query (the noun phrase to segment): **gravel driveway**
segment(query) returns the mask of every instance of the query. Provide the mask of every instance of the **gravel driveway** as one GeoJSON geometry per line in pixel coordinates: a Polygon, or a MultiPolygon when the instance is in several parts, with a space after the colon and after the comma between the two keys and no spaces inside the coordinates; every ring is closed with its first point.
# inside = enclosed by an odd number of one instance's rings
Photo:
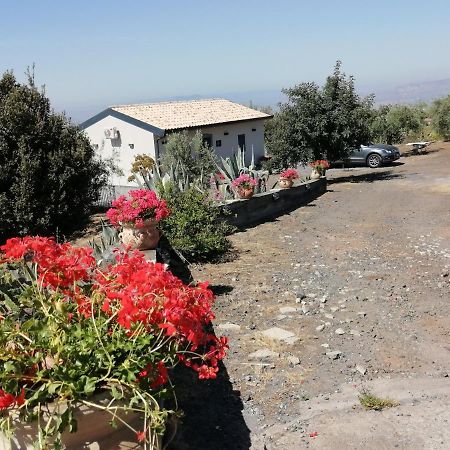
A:
{"type": "Polygon", "coordinates": [[[193,267],[194,279],[211,281],[217,293],[215,333],[229,335],[231,348],[217,386],[208,381],[202,392],[181,398],[181,405],[188,414],[173,448],[218,450],[223,449],[450,449],[450,144],[432,145],[428,154],[401,158],[397,165],[376,170],[362,168],[329,170],[329,192],[312,203],[289,214],[234,235],[232,240],[238,254],[232,262],[193,267]],[[365,389],[381,397],[389,397],[399,402],[399,406],[381,411],[366,411],[358,402],[358,393],[365,389]]]}

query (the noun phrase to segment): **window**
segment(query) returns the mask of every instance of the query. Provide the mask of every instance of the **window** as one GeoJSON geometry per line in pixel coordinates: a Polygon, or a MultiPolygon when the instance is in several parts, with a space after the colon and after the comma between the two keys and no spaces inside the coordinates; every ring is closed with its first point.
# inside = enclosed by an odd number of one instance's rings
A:
{"type": "Polygon", "coordinates": [[[212,134],[203,134],[202,136],[203,144],[209,146],[207,147],[212,147],[212,134]]]}
{"type": "Polygon", "coordinates": [[[252,128],[252,132],[255,132],[256,130],[256,128],[252,128]]]}
{"type": "Polygon", "coordinates": [[[215,146],[217,147],[221,147],[222,145],[222,144],[221,140],[216,140],[215,142],[215,146]]]}
{"type": "Polygon", "coordinates": [[[245,134],[238,134],[238,146],[241,150],[245,150],[245,134]]]}
{"type": "Polygon", "coordinates": [[[229,133],[230,132],[226,131],[224,133],[225,136],[229,135],[229,133]]]}

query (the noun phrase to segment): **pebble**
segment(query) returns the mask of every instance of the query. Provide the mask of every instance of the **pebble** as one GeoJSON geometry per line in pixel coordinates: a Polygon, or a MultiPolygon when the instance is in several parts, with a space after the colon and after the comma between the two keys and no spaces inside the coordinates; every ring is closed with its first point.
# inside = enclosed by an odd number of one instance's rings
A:
{"type": "Polygon", "coordinates": [[[355,367],[357,371],[363,375],[365,375],[367,370],[363,366],[357,365],[355,366],[357,367],[355,367]]]}
{"type": "Polygon", "coordinates": [[[351,335],[356,336],[361,336],[360,332],[356,330],[352,329],[351,328],[350,333],[351,335]]]}
{"type": "Polygon", "coordinates": [[[329,309],[333,312],[335,312],[339,310],[339,308],[337,307],[332,307],[329,309]]]}
{"type": "Polygon", "coordinates": [[[327,352],[326,355],[327,356],[331,359],[335,360],[339,358],[342,354],[342,352],[340,351],[330,351],[332,352],[327,352]]]}
{"type": "Polygon", "coordinates": [[[287,358],[288,362],[292,365],[299,365],[300,363],[300,359],[298,357],[292,356],[288,356],[287,358]]]}
{"type": "Polygon", "coordinates": [[[334,319],[334,316],[331,314],[326,313],[325,315],[324,313],[325,318],[330,319],[334,319]]]}
{"type": "Polygon", "coordinates": [[[326,325],[322,324],[316,327],[316,331],[324,331],[322,330],[326,327],[324,326],[326,325]]]}
{"type": "Polygon", "coordinates": [[[285,306],[287,307],[280,307],[279,309],[280,313],[285,314],[292,313],[297,311],[297,308],[289,306],[285,306]]]}
{"type": "Polygon", "coordinates": [[[362,312],[358,312],[357,315],[361,317],[365,317],[366,316],[366,312],[360,311],[362,312]]]}
{"type": "Polygon", "coordinates": [[[290,344],[292,344],[298,340],[299,338],[296,337],[295,334],[289,331],[277,327],[273,327],[262,332],[263,335],[268,338],[272,340],[284,342],[290,344]]]}
{"type": "Polygon", "coordinates": [[[221,330],[232,331],[236,331],[241,329],[241,327],[240,325],[229,322],[225,323],[223,323],[218,325],[218,328],[221,330]]]}
{"type": "Polygon", "coordinates": [[[254,360],[265,360],[273,358],[277,358],[280,356],[279,353],[274,352],[266,348],[265,348],[258,350],[250,354],[249,354],[248,358],[254,360]]]}
{"type": "Polygon", "coordinates": [[[335,330],[335,334],[341,335],[345,334],[345,331],[341,328],[339,328],[335,330]]]}

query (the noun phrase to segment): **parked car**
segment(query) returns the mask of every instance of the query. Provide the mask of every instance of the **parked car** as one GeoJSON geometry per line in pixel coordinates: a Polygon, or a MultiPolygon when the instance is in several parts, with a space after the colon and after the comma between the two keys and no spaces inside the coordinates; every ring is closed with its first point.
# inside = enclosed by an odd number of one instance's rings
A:
{"type": "Polygon", "coordinates": [[[353,150],[345,160],[334,161],[333,165],[343,164],[346,165],[366,165],[371,168],[377,168],[384,164],[390,163],[400,158],[400,153],[398,148],[392,145],[382,144],[370,144],[368,145],[361,145],[360,148],[353,150]]]}

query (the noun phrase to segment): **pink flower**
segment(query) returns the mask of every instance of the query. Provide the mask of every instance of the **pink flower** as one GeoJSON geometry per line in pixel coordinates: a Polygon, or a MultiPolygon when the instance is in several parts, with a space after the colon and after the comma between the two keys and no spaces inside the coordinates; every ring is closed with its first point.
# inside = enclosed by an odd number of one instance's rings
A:
{"type": "Polygon", "coordinates": [[[169,211],[165,200],[158,199],[155,192],[150,190],[141,189],[128,192],[128,198],[125,196],[121,196],[112,203],[112,208],[108,210],[106,214],[111,223],[115,226],[125,223],[132,223],[139,227],[143,226],[145,220],[152,220],[159,221],[169,215],[169,211]]]}
{"type": "Polygon", "coordinates": [[[256,179],[253,178],[247,174],[242,174],[237,178],[232,181],[232,185],[237,188],[243,188],[247,189],[256,186],[257,182],[256,179]]]}
{"type": "Polygon", "coordinates": [[[280,177],[283,178],[291,180],[298,179],[299,177],[297,170],[290,168],[291,169],[286,169],[286,170],[280,173],[280,177]]]}

